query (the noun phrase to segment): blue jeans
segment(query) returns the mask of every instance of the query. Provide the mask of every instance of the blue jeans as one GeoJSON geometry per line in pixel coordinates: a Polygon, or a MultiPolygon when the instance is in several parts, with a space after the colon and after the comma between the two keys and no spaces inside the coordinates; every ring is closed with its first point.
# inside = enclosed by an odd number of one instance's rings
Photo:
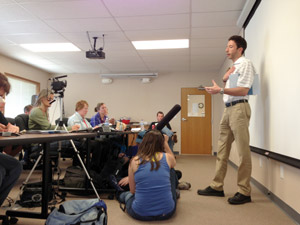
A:
{"type": "Polygon", "coordinates": [[[167,214],[160,215],[156,216],[142,216],[134,212],[133,208],[132,210],[132,205],[135,195],[130,192],[129,191],[121,193],[119,197],[119,201],[122,203],[125,203],[126,209],[128,214],[135,219],[143,221],[151,221],[162,220],[166,220],[172,217],[176,210],[177,197],[176,196],[176,188],[178,184],[178,180],[174,169],[173,168],[170,170],[170,174],[171,188],[172,194],[175,205],[174,209],[170,212],[167,214]]]}
{"type": "Polygon", "coordinates": [[[0,153],[0,206],[2,205],[9,193],[18,179],[22,171],[22,165],[19,161],[12,157],[8,155],[0,153]]]}

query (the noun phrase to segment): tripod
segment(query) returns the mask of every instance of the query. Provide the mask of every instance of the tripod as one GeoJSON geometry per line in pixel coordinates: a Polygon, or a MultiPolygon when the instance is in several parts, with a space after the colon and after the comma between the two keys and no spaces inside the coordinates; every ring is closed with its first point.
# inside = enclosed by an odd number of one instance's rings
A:
{"type": "MultiPolygon", "coordinates": [[[[77,157],[86,175],[98,199],[101,200],[90,176],[82,160],[79,152],[75,145],[73,140],[70,140],[70,142],[77,157]]],[[[58,128],[58,127],[62,128],[68,133],[69,133],[64,123],[63,122],[63,100],[62,102],[63,96],[63,92],[64,91],[60,92],[58,98],[59,98],[60,112],[60,118],[58,123],[55,128],[56,131],[58,128]]],[[[39,155],[39,156],[29,174],[23,184],[21,188],[18,196],[20,196],[29,180],[31,176],[41,159],[43,155],[43,150],[42,150],[39,155]]],[[[59,145],[58,150],[59,150],[58,160],[59,162],[61,147],[61,142],[59,142],[59,145]]],[[[59,181],[58,180],[57,185],[59,185],[59,181]]],[[[59,180],[59,175],[58,178],[59,180]]]]}

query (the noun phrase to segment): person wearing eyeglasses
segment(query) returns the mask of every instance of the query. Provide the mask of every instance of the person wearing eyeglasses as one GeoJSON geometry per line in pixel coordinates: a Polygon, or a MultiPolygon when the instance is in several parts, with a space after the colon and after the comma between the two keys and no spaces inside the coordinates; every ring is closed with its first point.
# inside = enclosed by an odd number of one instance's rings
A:
{"type": "MultiPolygon", "coordinates": [[[[5,154],[7,151],[12,150],[12,146],[7,146],[2,149],[1,148],[0,149],[0,206],[1,206],[5,200],[11,190],[18,179],[22,171],[22,164],[17,160],[11,156],[7,154],[5,154]],[[1,152],[1,150],[3,150],[4,153],[1,152]]],[[[11,132],[15,133],[19,131],[18,127],[14,126],[7,122],[7,121],[0,110],[0,132],[11,132]]],[[[4,98],[4,95],[9,93],[10,89],[10,85],[6,76],[0,73],[0,96],[4,98]]]]}
{"type": "Polygon", "coordinates": [[[85,118],[88,111],[88,109],[89,105],[88,105],[87,101],[83,100],[81,100],[76,103],[75,110],[76,111],[73,115],[69,117],[68,122],[68,126],[72,126],[76,124],[80,125],[80,126],[79,130],[83,130],[87,129],[92,128],[92,127],[88,120],[85,118]]]}
{"type": "MultiPolygon", "coordinates": [[[[49,119],[48,110],[51,105],[51,102],[54,98],[54,94],[49,90],[43,89],[40,93],[34,107],[31,111],[29,118],[28,126],[30,130],[54,130],[56,126],[57,125],[52,125],[49,121],[49,119]]],[[[67,127],[68,130],[78,130],[80,127],[80,125],[76,124],[70,127],[67,127]]]]}

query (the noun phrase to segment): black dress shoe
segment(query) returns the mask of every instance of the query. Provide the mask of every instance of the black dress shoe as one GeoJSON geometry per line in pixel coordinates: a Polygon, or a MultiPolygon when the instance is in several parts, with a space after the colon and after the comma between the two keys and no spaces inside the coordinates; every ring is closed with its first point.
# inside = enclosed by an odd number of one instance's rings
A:
{"type": "Polygon", "coordinates": [[[231,204],[245,204],[243,203],[251,202],[251,196],[246,196],[238,192],[232,197],[228,198],[228,202],[231,204]]]}
{"type": "Polygon", "coordinates": [[[224,191],[222,190],[223,191],[218,191],[214,189],[209,186],[208,187],[202,190],[200,189],[197,191],[198,195],[213,196],[224,197],[225,195],[224,196],[224,191]]]}

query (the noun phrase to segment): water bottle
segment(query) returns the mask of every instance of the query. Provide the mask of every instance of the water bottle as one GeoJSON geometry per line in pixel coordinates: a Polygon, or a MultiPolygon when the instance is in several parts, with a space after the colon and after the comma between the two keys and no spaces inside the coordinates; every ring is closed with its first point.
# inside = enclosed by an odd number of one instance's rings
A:
{"type": "Polygon", "coordinates": [[[144,131],[145,130],[144,125],[144,123],[143,118],[140,122],[141,131],[144,131]]]}
{"type": "Polygon", "coordinates": [[[120,123],[119,130],[122,131],[123,131],[123,125],[121,120],[120,119],[120,123]]]}
{"type": "Polygon", "coordinates": [[[104,125],[108,127],[109,125],[109,120],[108,116],[105,120],[104,125]]]}

